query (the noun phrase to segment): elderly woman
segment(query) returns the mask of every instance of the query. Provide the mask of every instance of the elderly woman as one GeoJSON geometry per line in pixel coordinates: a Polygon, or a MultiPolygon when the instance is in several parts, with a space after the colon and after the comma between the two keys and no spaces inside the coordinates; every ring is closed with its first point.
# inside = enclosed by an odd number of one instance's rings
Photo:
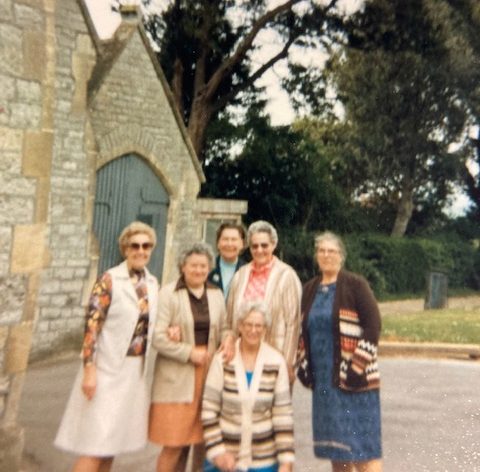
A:
{"type": "Polygon", "coordinates": [[[165,286],[160,290],[157,321],[154,332],[153,345],[158,352],[153,383],[149,436],[151,441],[163,446],[157,465],[157,472],[171,472],[184,469],[189,446],[203,444],[203,431],[200,417],[201,397],[206,373],[211,357],[219,347],[222,341],[228,345],[228,338],[232,343],[231,350],[233,354],[233,337],[227,328],[224,298],[220,289],[206,280],[213,262],[213,254],[210,246],[204,243],[194,243],[180,254],[178,264],[181,275],[178,280],[165,286]],[[171,326],[180,328],[180,340],[172,339],[171,326]]]}
{"type": "Polygon", "coordinates": [[[246,263],[239,255],[244,250],[246,232],[242,225],[229,222],[221,224],[217,230],[216,237],[216,241],[218,253],[216,260],[215,268],[210,273],[208,279],[223,290],[225,298],[227,298],[231,281],[236,271],[246,263]]]}
{"type": "Polygon", "coordinates": [[[333,472],[359,471],[381,472],[381,427],[379,389],[379,375],[377,363],[377,348],[381,326],[379,311],[374,295],[365,279],[342,268],[347,253],[340,238],[331,232],[325,232],[315,238],[316,257],[320,270],[320,275],[305,283],[302,300],[302,336],[313,382],[313,415],[314,454],[318,457],[331,459],[333,472]]]}
{"type": "Polygon", "coordinates": [[[241,268],[235,275],[231,283],[229,296],[227,300],[228,326],[235,326],[234,313],[238,312],[240,305],[246,301],[263,301],[272,315],[272,325],[266,331],[265,340],[283,354],[287,362],[290,380],[293,384],[294,376],[293,366],[296,356],[301,317],[300,315],[301,285],[299,278],[291,267],[273,255],[278,242],[277,232],[271,224],[265,221],[259,220],[250,225],[247,232],[247,240],[252,256],[252,261],[241,268]]]}
{"type": "Polygon", "coordinates": [[[123,230],[119,238],[120,251],[125,260],[102,275],[95,284],[88,305],[82,354],[83,364],[76,378],[70,398],[55,441],[57,447],[80,455],[72,471],[80,472],[109,471],[115,455],[144,448],[147,441],[148,412],[150,403],[148,375],[149,365],[148,359],[153,324],[157,311],[158,281],[146,268],[156,241],[155,231],[149,226],[140,222],[133,222],[123,230]]]}
{"type": "Polygon", "coordinates": [[[263,304],[254,302],[242,305],[238,319],[238,329],[241,335],[235,346],[235,356],[231,362],[225,364],[220,354],[215,356],[209,371],[203,396],[202,417],[208,459],[204,471],[229,472],[239,471],[260,472],[291,472],[294,459],[293,418],[288,374],[285,361],[282,355],[263,340],[271,322],[269,313],[263,304]]]}

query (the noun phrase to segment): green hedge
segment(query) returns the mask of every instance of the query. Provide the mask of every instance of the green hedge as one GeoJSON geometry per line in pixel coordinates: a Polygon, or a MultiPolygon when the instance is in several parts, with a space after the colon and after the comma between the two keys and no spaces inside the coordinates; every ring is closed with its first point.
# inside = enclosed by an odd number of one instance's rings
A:
{"type": "MultiPolygon", "coordinates": [[[[440,237],[427,239],[406,237],[402,238],[392,238],[388,236],[376,234],[351,234],[343,238],[347,249],[346,268],[361,274],[367,278],[378,297],[401,294],[424,294],[428,273],[433,270],[445,272],[449,279],[449,288],[478,288],[480,269],[480,251],[468,241],[452,238],[440,237]]],[[[288,234],[280,234],[279,255],[296,269],[303,282],[317,273],[313,257],[313,249],[314,233],[301,231],[289,231],[288,234]]]]}

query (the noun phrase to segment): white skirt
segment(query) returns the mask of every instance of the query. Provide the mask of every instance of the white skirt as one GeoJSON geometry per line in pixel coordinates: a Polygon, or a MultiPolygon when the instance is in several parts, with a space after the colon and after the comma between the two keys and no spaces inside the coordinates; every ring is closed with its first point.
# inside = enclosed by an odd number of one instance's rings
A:
{"type": "Polygon", "coordinates": [[[144,448],[147,442],[148,420],[148,414],[150,403],[150,398],[143,372],[143,357],[137,357],[127,356],[120,371],[113,375],[97,369],[97,385],[94,397],[89,401],[82,392],[83,366],[81,366],[75,380],[73,388],[54,443],[59,448],[83,456],[105,457],[114,456],[120,453],[132,452],[144,448]]]}

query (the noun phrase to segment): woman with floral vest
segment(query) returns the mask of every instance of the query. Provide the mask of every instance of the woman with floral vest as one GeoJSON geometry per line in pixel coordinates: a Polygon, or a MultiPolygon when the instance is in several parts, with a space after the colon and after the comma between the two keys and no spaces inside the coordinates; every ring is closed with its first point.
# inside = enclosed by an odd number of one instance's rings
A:
{"type": "Polygon", "coordinates": [[[87,309],[82,354],[82,363],[75,381],[55,442],[56,446],[79,456],[73,467],[73,472],[106,472],[110,470],[116,454],[136,451],[145,447],[147,442],[148,415],[150,403],[150,388],[154,363],[150,358],[153,327],[157,311],[158,293],[158,281],[146,268],[156,242],[156,234],[152,227],[137,221],[127,226],[119,236],[119,245],[124,261],[101,275],[93,288],[87,309]]]}

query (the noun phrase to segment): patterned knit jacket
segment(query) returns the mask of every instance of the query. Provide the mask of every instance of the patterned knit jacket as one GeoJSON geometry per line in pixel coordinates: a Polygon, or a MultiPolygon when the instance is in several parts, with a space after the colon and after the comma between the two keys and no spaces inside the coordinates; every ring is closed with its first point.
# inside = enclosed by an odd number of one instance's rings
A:
{"type": "MultiPolygon", "coordinates": [[[[363,391],[379,388],[380,380],[377,359],[377,349],[381,326],[380,314],[376,300],[367,282],[363,277],[345,270],[341,270],[337,277],[335,297],[333,304],[334,367],[333,384],[341,389],[349,391],[363,391]]],[[[304,285],[302,301],[302,339],[308,359],[309,353],[308,316],[321,280],[321,276],[317,276],[309,281],[304,285]]],[[[316,372],[312,372],[313,378],[316,372]]]]}
{"type": "Polygon", "coordinates": [[[204,430],[204,437],[208,459],[213,462],[215,457],[229,451],[236,457],[236,468],[243,470],[250,468],[265,467],[278,463],[294,462],[293,416],[288,375],[285,361],[280,353],[263,341],[258,354],[250,388],[247,384],[246,374],[239,350],[239,340],[237,340],[234,359],[224,366],[221,354],[216,354],[209,369],[204,391],[202,409],[202,419],[204,430]]]}

